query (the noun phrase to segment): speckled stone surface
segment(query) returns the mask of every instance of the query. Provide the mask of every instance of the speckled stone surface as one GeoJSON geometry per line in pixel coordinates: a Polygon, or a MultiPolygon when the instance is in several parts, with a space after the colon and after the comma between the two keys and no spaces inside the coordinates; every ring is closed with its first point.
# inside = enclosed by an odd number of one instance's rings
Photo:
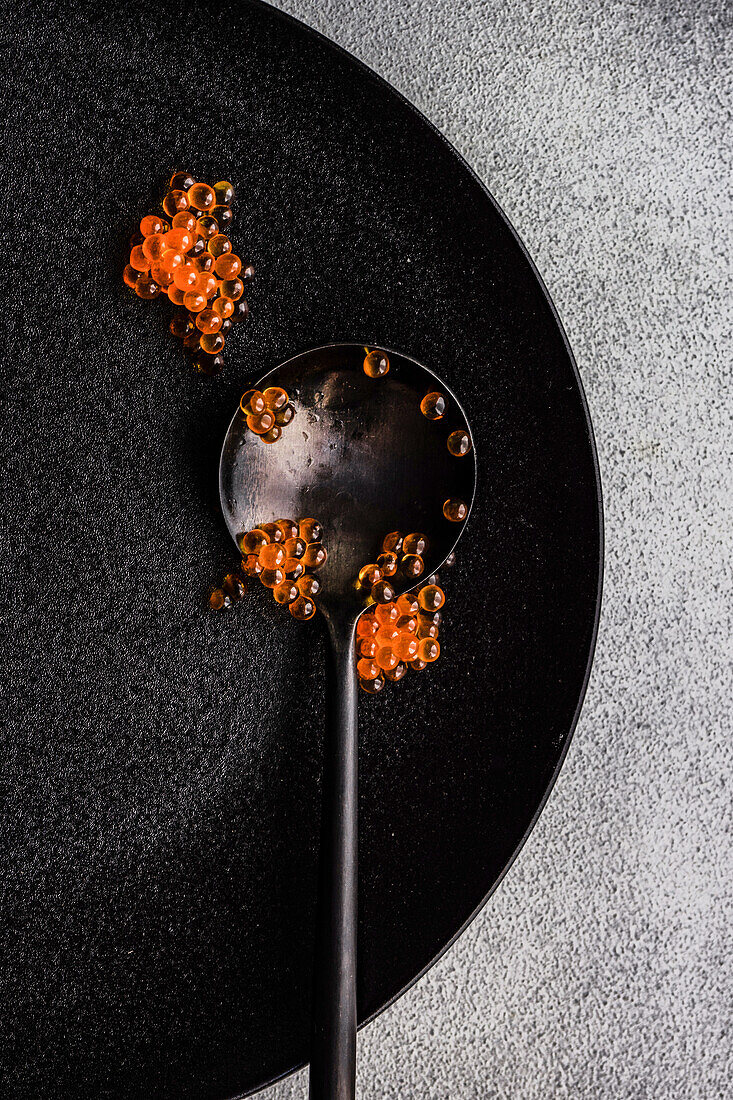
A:
{"type": "MultiPolygon", "coordinates": [[[[724,2],[491,2],[291,0],[282,5],[369,63],[423,110],[477,170],[524,239],[562,316],[586,387],[599,446],[604,488],[607,548],[604,606],[598,652],[581,721],[556,789],[528,844],[490,904],[443,960],[359,1039],[361,1100],[597,1100],[719,1100],[733,1080],[730,1033],[731,979],[731,529],[731,268],[733,211],[731,203],[731,14],[724,2]]],[[[271,1100],[306,1096],[302,1077],[271,1090],[271,1100]]]]}

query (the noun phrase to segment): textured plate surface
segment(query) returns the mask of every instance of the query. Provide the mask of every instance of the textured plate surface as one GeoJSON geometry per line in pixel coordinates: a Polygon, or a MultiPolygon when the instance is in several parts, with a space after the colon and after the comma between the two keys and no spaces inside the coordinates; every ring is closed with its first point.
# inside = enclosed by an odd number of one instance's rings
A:
{"type": "Polygon", "coordinates": [[[601,540],[597,470],[584,399],[561,329],[529,260],[485,190],[435,131],[382,82],[314,34],[258,5],[134,3],[117,7],[27,8],[6,71],[5,105],[14,135],[3,147],[9,251],[1,377],[5,408],[2,425],[4,618],[0,936],[0,1070],[3,1098],[223,1100],[282,1074],[306,1057],[323,704],[322,624],[297,625],[257,593],[229,616],[206,611],[207,590],[235,560],[218,504],[217,459],[232,412],[247,382],[308,346],[355,338],[402,349],[443,375],[467,409],[479,458],[479,492],[456,570],[444,577],[448,599],[439,664],[361,705],[361,1016],[368,1017],[401,991],[447,945],[497,882],[537,815],[564,754],[583,692],[597,619],[601,540]],[[120,285],[127,238],[173,169],[184,165],[204,179],[232,178],[238,188],[232,236],[241,255],[257,267],[250,323],[232,335],[220,379],[196,377],[168,333],[165,304],[139,302],[120,285]]]}

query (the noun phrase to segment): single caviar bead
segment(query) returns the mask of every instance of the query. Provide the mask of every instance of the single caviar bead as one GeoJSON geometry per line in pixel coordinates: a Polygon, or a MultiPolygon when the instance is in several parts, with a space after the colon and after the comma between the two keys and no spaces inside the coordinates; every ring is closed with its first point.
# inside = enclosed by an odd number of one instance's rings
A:
{"type": "Polygon", "coordinates": [[[449,435],[447,442],[447,447],[450,453],[457,457],[462,457],[469,453],[472,445],[470,437],[467,431],[463,430],[456,430],[449,435]]]}
{"type": "Polygon", "coordinates": [[[264,399],[266,404],[272,411],[276,411],[284,407],[288,401],[288,395],[286,391],[280,387],[267,387],[263,392],[264,399]]]}
{"type": "Polygon", "coordinates": [[[221,332],[212,333],[208,332],[202,334],[200,340],[201,347],[206,353],[215,355],[221,352],[225,345],[225,339],[221,332]]]}
{"type": "Polygon", "coordinates": [[[205,251],[198,255],[190,258],[190,261],[194,267],[198,272],[207,271],[213,273],[213,267],[214,259],[209,253],[205,251]]]}
{"type": "Polygon", "coordinates": [[[452,498],[445,501],[443,508],[443,513],[446,519],[452,522],[462,522],[466,518],[468,511],[466,504],[461,500],[457,498],[452,498]]]}
{"type": "Polygon", "coordinates": [[[371,589],[373,585],[382,580],[382,573],[380,567],[375,563],[369,563],[360,570],[358,576],[358,583],[361,587],[371,589]]]}
{"type": "Polygon", "coordinates": [[[188,190],[187,194],[190,206],[197,210],[203,211],[207,211],[215,205],[215,192],[210,186],[204,183],[196,183],[188,190]]]}
{"type": "Polygon", "coordinates": [[[211,255],[217,258],[231,251],[232,247],[231,240],[224,234],[220,233],[213,236],[208,242],[207,248],[211,255]]]}
{"type": "Polygon", "coordinates": [[[445,602],[445,596],[443,590],[435,585],[427,585],[421,589],[418,599],[421,609],[427,612],[434,612],[440,609],[445,602]]]}
{"type": "Polygon", "coordinates": [[[402,558],[400,566],[402,572],[405,577],[412,580],[421,576],[424,571],[424,562],[421,556],[417,554],[407,554],[402,558]]]}
{"type": "Polygon", "coordinates": [[[356,633],[357,637],[368,637],[376,635],[379,629],[379,625],[374,616],[368,613],[363,613],[357,622],[356,633]]]}
{"type": "Polygon", "coordinates": [[[188,191],[194,185],[195,181],[193,177],[186,171],[177,171],[171,178],[169,185],[170,190],[177,190],[188,191]]]}
{"type": "Polygon", "coordinates": [[[241,259],[232,252],[220,255],[216,260],[214,266],[214,270],[219,278],[223,280],[233,280],[240,274],[242,266],[241,259]]]}
{"type": "Polygon", "coordinates": [[[265,533],[269,542],[284,542],[283,534],[281,530],[275,522],[268,522],[268,523],[260,525],[260,529],[265,533]]]}
{"type": "Polygon", "coordinates": [[[315,597],[321,589],[321,582],[316,576],[306,573],[299,578],[297,582],[298,588],[301,594],[308,597],[315,597]]]}
{"type": "Polygon", "coordinates": [[[410,667],[413,671],[423,671],[427,666],[427,662],[419,657],[418,657],[408,663],[410,667]]]}
{"type": "Polygon", "coordinates": [[[307,545],[303,539],[298,536],[286,538],[284,545],[287,555],[294,558],[302,558],[305,553],[307,545]]]}
{"type": "Polygon", "coordinates": [[[358,641],[357,648],[357,652],[359,656],[370,660],[374,660],[379,649],[379,645],[375,637],[371,636],[362,638],[358,641]]]}
{"type": "Polygon", "coordinates": [[[190,318],[187,312],[183,311],[179,311],[171,319],[169,327],[172,335],[177,338],[182,339],[189,334],[193,327],[193,323],[190,318]]]}
{"type": "Polygon", "coordinates": [[[209,606],[215,610],[225,609],[231,605],[231,599],[229,599],[221,588],[216,588],[211,593],[209,599],[209,606]]]}
{"type": "Polygon", "coordinates": [[[394,623],[389,625],[381,625],[375,637],[379,647],[394,647],[400,636],[400,632],[394,623]]]}
{"type": "Polygon", "coordinates": [[[189,250],[194,242],[194,236],[190,231],[177,227],[171,229],[164,235],[163,240],[166,247],[185,253],[189,250]]]}
{"type": "Polygon", "coordinates": [[[163,267],[160,262],[154,262],[151,266],[150,273],[151,277],[164,289],[173,283],[173,275],[163,267]]]}
{"type": "Polygon", "coordinates": [[[286,579],[284,571],[280,567],[268,568],[264,566],[259,578],[263,586],[273,589],[282,583],[286,579]]]}
{"type": "Polygon", "coordinates": [[[147,300],[151,300],[159,296],[161,292],[161,287],[147,274],[142,274],[136,283],[135,288],[135,293],[141,298],[147,300]]]}
{"type": "Polygon", "coordinates": [[[249,314],[249,307],[247,302],[244,298],[240,298],[235,301],[234,310],[231,317],[231,320],[236,323],[245,320],[249,314]]]}
{"type": "Polygon", "coordinates": [[[243,559],[241,568],[247,577],[258,577],[261,573],[263,568],[259,561],[258,554],[249,554],[243,559]]]}
{"type": "Polygon", "coordinates": [[[428,638],[437,638],[439,635],[439,626],[424,620],[418,619],[417,636],[419,639],[428,638]]]}
{"type": "MultiPolygon", "coordinates": [[[[283,542],[287,543],[288,540],[298,538],[298,526],[293,520],[285,518],[281,518],[275,521],[277,526],[281,530],[283,537],[283,542]]],[[[295,556],[299,555],[291,555],[295,556]]]]}
{"type": "Polygon", "coordinates": [[[373,613],[375,619],[380,626],[394,626],[397,622],[400,616],[397,604],[393,602],[386,602],[380,604],[375,608],[373,613]]]}
{"type": "Polygon", "coordinates": [[[129,264],[136,270],[142,272],[148,271],[150,267],[150,260],[140,245],[136,245],[131,250],[129,264]]]}
{"type": "Polygon", "coordinates": [[[185,256],[180,250],[166,248],[161,258],[160,263],[163,269],[173,274],[175,270],[185,263],[185,256]]]}
{"type": "MultiPolygon", "coordinates": [[[[244,292],[244,285],[241,280],[237,278],[222,280],[219,285],[220,292],[223,297],[227,297],[236,303],[241,298],[244,292]]],[[[235,312],[232,316],[236,316],[236,308],[235,312]]]]}
{"type": "Polygon", "coordinates": [[[403,554],[423,555],[424,554],[428,544],[426,536],[420,533],[415,532],[407,535],[404,540],[402,550],[403,554]]]}
{"type": "Polygon", "coordinates": [[[425,417],[431,420],[436,420],[442,418],[446,410],[447,402],[445,396],[438,391],[432,391],[425,395],[421,402],[420,407],[421,411],[425,417]]]}
{"type": "Polygon", "coordinates": [[[218,223],[214,217],[210,215],[204,215],[195,222],[197,231],[206,242],[219,232],[219,228],[218,223]]]}
{"type": "Polygon", "coordinates": [[[401,661],[407,662],[416,658],[418,653],[419,643],[418,639],[412,634],[401,634],[397,641],[395,646],[397,654],[401,661]]]}
{"type": "MultiPolygon", "coordinates": [[[[204,333],[217,333],[221,326],[221,317],[210,308],[206,308],[199,313],[196,319],[196,324],[200,331],[204,333]]],[[[200,293],[204,293],[198,285],[195,289],[200,293]]]]}
{"type": "Polygon", "coordinates": [[[260,436],[263,442],[267,444],[271,444],[276,442],[282,437],[282,430],[276,423],[270,430],[260,436]]]}
{"type": "Polygon", "coordinates": [[[361,677],[359,679],[359,684],[362,689],[368,693],[373,694],[378,694],[384,687],[385,680],[381,674],[370,681],[361,677]]]}
{"type": "Polygon", "coordinates": [[[184,230],[193,236],[197,228],[197,218],[190,210],[181,210],[172,217],[171,226],[174,228],[179,228],[184,230]]]}
{"type": "Polygon", "coordinates": [[[200,235],[196,234],[193,243],[188,251],[189,257],[196,258],[205,253],[205,244],[204,240],[200,235]]]}
{"type": "Polygon", "coordinates": [[[273,589],[273,595],[276,601],[281,604],[289,604],[298,597],[299,593],[297,586],[290,580],[286,579],[273,589]]]}
{"type": "Polygon", "coordinates": [[[235,601],[241,599],[244,595],[246,591],[246,585],[243,579],[236,572],[231,572],[225,576],[222,587],[226,595],[235,601]]]}
{"type": "Polygon", "coordinates": [[[416,633],[419,619],[415,616],[407,615],[401,615],[398,619],[396,625],[399,631],[405,634],[412,634],[416,633]]]}
{"type": "Polygon", "coordinates": [[[206,305],[206,298],[199,292],[195,290],[188,290],[184,296],[184,306],[193,313],[197,313],[203,310],[206,305]]]}
{"type": "Polygon", "coordinates": [[[419,609],[419,603],[417,597],[410,593],[404,593],[397,599],[397,608],[401,616],[416,616],[419,609]]]}
{"type": "Polygon", "coordinates": [[[398,655],[391,646],[383,646],[377,650],[376,663],[383,671],[394,668],[398,664],[399,660],[398,655]]]}
{"type": "Polygon", "coordinates": [[[182,291],[173,283],[166,288],[168,296],[171,302],[176,305],[183,306],[184,292],[182,291]]]}
{"type": "Polygon", "coordinates": [[[320,541],[322,534],[322,526],[318,521],[312,518],[304,518],[299,521],[299,534],[307,543],[320,541]]]}
{"type": "MultiPolygon", "coordinates": [[[[217,281],[215,277],[211,272],[205,271],[198,273],[195,289],[204,295],[208,299],[212,297],[216,292],[217,288],[217,281]]],[[[220,327],[221,317],[217,314],[218,319],[217,330],[220,327]]]]}
{"type": "Polygon", "coordinates": [[[383,604],[392,602],[395,599],[396,593],[394,588],[390,582],[386,580],[381,580],[373,585],[371,591],[371,597],[377,603],[383,604]]]}
{"type": "Polygon", "coordinates": [[[123,274],[123,279],[126,285],[132,289],[134,289],[137,281],[140,277],[142,273],[129,264],[127,264],[124,269],[123,274]]]}
{"type": "Polygon", "coordinates": [[[162,219],[156,215],[146,215],[141,221],[139,226],[141,234],[145,237],[156,234],[162,234],[164,223],[162,219]]]}
{"type": "Polygon", "coordinates": [[[377,350],[373,350],[366,355],[363,364],[363,368],[366,375],[371,378],[378,378],[387,374],[390,368],[389,359],[385,354],[377,350]]]}
{"type": "Polygon", "coordinates": [[[279,409],[275,412],[275,421],[278,426],[283,427],[290,423],[294,417],[295,413],[295,407],[291,404],[286,404],[283,408],[279,409]]]}
{"type": "Polygon", "coordinates": [[[234,188],[230,182],[222,180],[215,183],[213,188],[217,203],[229,205],[233,201],[235,194],[234,188]]]}
{"type": "Polygon", "coordinates": [[[297,621],[305,621],[313,617],[316,609],[313,600],[308,597],[301,595],[296,598],[289,606],[290,613],[297,621]]]}
{"type": "Polygon", "coordinates": [[[221,372],[224,362],[222,354],[211,355],[202,351],[193,359],[193,364],[197,371],[205,375],[212,376],[217,375],[221,372]]]}
{"type": "Polygon", "coordinates": [[[246,420],[248,428],[255,434],[259,435],[263,435],[271,429],[274,425],[274,415],[266,408],[263,412],[251,414],[247,416],[246,420]]]}
{"type": "Polygon", "coordinates": [[[234,302],[230,299],[226,297],[218,297],[214,302],[212,307],[222,320],[229,319],[234,311],[234,302]]]}
{"type": "Polygon", "coordinates": [[[185,293],[195,288],[198,273],[191,263],[185,263],[175,268],[173,275],[173,281],[175,286],[185,293]]]}
{"type": "Polygon", "coordinates": [[[305,553],[302,560],[306,569],[311,569],[316,570],[320,568],[325,564],[327,557],[327,552],[324,546],[318,542],[312,542],[307,545],[305,553]]]}
{"type": "Polygon", "coordinates": [[[418,653],[418,658],[428,663],[434,662],[438,657],[440,653],[440,645],[438,641],[432,638],[425,638],[419,642],[418,653]]]}
{"type": "Polygon", "coordinates": [[[286,557],[283,567],[287,577],[297,582],[304,575],[304,566],[301,559],[286,557]]]}
{"type": "Polygon", "coordinates": [[[402,549],[403,539],[402,533],[398,531],[393,531],[386,535],[382,544],[382,548],[384,552],[392,552],[396,554],[400,553],[402,549]]]}
{"type": "Polygon", "coordinates": [[[230,205],[217,203],[212,209],[211,213],[216,219],[218,223],[220,231],[225,229],[232,223],[233,215],[230,205]]]}
{"type": "Polygon", "coordinates": [[[141,247],[144,254],[152,263],[161,259],[168,246],[162,234],[153,234],[145,238],[141,247]]]}
{"type": "Polygon", "coordinates": [[[245,415],[257,415],[265,411],[266,407],[265,401],[261,391],[254,389],[250,389],[244,393],[240,399],[240,408],[245,415]]]}
{"type": "Polygon", "coordinates": [[[187,192],[179,189],[171,189],[164,197],[162,205],[165,212],[169,217],[173,217],[177,212],[188,209],[189,203],[187,192]]]}
{"type": "Polygon", "coordinates": [[[401,660],[393,669],[385,670],[385,676],[392,681],[396,682],[402,679],[407,674],[407,665],[401,660]]]}
{"type": "Polygon", "coordinates": [[[262,546],[259,552],[259,559],[264,568],[271,569],[282,566],[287,556],[283,544],[272,542],[262,546]]]}
{"type": "Polygon", "coordinates": [[[243,554],[248,555],[258,555],[263,548],[268,545],[268,536],[261,528],[255,528],[241,536],[239,540],[239,547],[243,554]]]}
{"type": "Polygon", "coordinates": [[[418,624],[423,623],[433,625],[437,627],[441,625],[443,617],[442,611],[438,610],[432,612],[421,610],[417,616],[418,624]]]}
{"type": "Polygon", "coordinates": [[[380,673],[380,668],[373,659],[361,658],[357,663],[357,671],[360,678],[364,680],[374,680],[380,673]]]}
{"type": "Polygon", "coordinates": [[[391,577],[397,572],[398,564],[398,558],[396,554],[392,552],[385,552],[379,556],[376,563],[383,577],[391,577]]]}

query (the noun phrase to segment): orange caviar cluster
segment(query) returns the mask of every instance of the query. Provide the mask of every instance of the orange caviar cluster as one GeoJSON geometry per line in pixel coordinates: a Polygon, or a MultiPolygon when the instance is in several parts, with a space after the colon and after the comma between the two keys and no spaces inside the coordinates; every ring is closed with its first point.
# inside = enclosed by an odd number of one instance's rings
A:
{"type": "Polygon", "coordinates": [[[287,606],[291,615],[298,621],[306,621],[314,616],[316,608],[314,601],[322,585],[314,574],[327,561],[327,552],[321,541],[322,527],[314,518],[305,518],[296,523],[285,518],[261,525],[239,536],[238,541],[243,558],[238,570],[228,575],[221,587],[211,593],[209,602],[212,609],[217,610],[228,608],[244,594],[248,578],[258,578],[263,586],[271,590],[276,603],[287,606]],[[232,594],[238,580],[241,584],[241,592],[237,595],[232,594]]]}
{"type": "Polygon", "coordinates": [[[402,579],[412,583],[422,576],[425,570],[424,556],[428,543],[426,536],[418,532],[403,535],[401,531],[392,531],[384,537],[382,551],[375,562],[365,565],[359,572],[356,584],[358,589],[364,593],[370,601],[379,604],[391,603],[395,598],[397,580],[402,579]]]}
{"type": "Polygon", "coordinates": [[[213,186],[195,180],[186,172],[177,172],[172,177],[162,203],[162,214],[149,214],[142,218],[138,232],[132,237],[129,261],[123,272],[124,282],[141,298],[151,300],[165,294],[177,309],[170,323],[170,330],[193,356],[196,368],[204,374],[218,374],[223,364],[222,350],[232,325],[248,317],[249,307],[244,297],[245,283],[254,276],[254,267],[244,264],[233,251],[230,239],[223,231],[232,221],[231,204],[235,191],[229,181],[220,181],[213,186]]]}
{"type": "MultiPolygon", "coordinates": [[[[396,682],[403,678],[409,670],[422,671],[440,655],[439,630],[442,620],[445,595],[439,584],[439,575],[435,574],[395,600],[374,603],[363,612],[357,623],[356,634],[356,669],[360,687],[372,695],[384,689],[386,679],[396,682]]],[[[452,553],[444,564],[450,568],[456,560],[452,553]]],[[[396,532],[386,538],[392,541],[396,532]]]]}
{"type": "Polygon", "coordinates": [[[245,416],[248,429],[269,445],[281,439],[283,428],[292,421],[295,415],[295,407],[290,403],[288,393],[282,387],[272,386],[263,390],[251,389],[245,392],[240,399],[240,409],[245,416]]]}

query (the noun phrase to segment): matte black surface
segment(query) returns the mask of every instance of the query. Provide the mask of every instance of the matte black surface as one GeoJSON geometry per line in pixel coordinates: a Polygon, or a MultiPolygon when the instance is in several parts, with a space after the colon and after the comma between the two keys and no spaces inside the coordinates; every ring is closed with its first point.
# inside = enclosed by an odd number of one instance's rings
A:
{"type": "Polygon", "coordinates": [[[328,44],[264,8],[203,4],[25,7],[1,21],[5,74],[6,286],[2,370],[4,619],[0,937],[0,1093],[11,1100],[66,1097],[126,1100],[221,1100],[289,1069],[306,1054],[324,706],[322,625],[298,625],[262,597],[218,617],[206,611],[207,590],[234,559],[216,494],[218,453],[232,410],[248,381],[306,346],[355,337],[404,349],[445,377],[464,402],[477,443],[480,491],[457,569],[445,578],[448,599],[439,666],[361,702],[360,1016],[376,1012],[440,952],[496,882],[533,820],[563,755],[583,690],[596,621],[600,548],[597,476],[584,403],[560,328],[528,260],[495,206],[450,148],[390,90],[328,44]],[[165,305],[139,302],[120,283],[127,238],[172,169],[185,166],[204,179],[230,177],[239,188],[232,237],[257,270],[250,323],[229,340],[225,375],[212,381],[193,374],[167,330],[165,305]]]}

